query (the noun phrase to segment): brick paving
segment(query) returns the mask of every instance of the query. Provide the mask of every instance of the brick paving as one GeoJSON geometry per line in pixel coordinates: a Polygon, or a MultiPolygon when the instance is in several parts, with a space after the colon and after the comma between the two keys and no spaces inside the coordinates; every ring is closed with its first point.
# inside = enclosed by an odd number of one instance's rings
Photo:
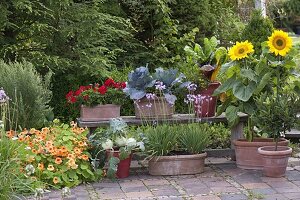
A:
{"type": "MultiPolygon", "coordinates": [[[[220,159],[215,159],[213,163],[208,160],[204,173],[193,175],[171,176],[152,176],[148,174],[147,168],[139,167],[132,168],[130,177],[113,181],[105,179],[100,182],[81,185],[71,189],[71,195],[63,199],[68,200],[86,200],[109,199],[162,199],[178,200],[182,199],[195,200],[250,200],[255,199],[278,200],[290,200],[288,199],[300,200],[300,166],[295,166],[289,167],[285,177],[279,178],[274,178],[264,177],[261,171],[257,170],[245,170],[237,168],[234,162],[220,159]]],[[[62,199],[60,191],[52,191],[44,195],[43,200],[58,200],[62,199]]],[[[26,198],[31,200],[34,198],[26,198]]]]}

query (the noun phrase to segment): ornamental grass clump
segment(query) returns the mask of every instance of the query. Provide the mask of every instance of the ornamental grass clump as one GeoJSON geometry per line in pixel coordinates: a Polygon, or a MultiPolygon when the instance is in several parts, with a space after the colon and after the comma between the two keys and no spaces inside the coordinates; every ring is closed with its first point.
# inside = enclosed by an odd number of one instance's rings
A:
{"type": "Polygon", "coordinates": [[[102,171],[98,169],[93,169],[89,161],[90,157],[88,150],[89,148],[87,138],[88,129],[79,128],[76,123],[71,123],[71,126],[65,124],[61,124],[56,120],[53,126],[49,127],[45,127],[40,130],[34,129],[26,130],[26,129],[19,133],[15,131],[11,130],[7,132],[6,136],[23,147],[26,150],[24,158],[21,163],[20,173],[26,174],[28,178],[43,182],[48,185],[58,188],[66,186],[69,187],[77,185],[83,182],[97,180],[101,177],[102,171]]]}
{"type": "Polygon", "coordinates": [[[145,143],[146,151],[149,156],[162,156],[179,155],[183,155],[198,154],[203,152],[203,151],[210,142],[209,132],[210,128],[204,124],[200,124],[194,123],[192,124],[174,125],[166,124],[158,125],[155,127],[149,127],[145,129],[145,143]]]}

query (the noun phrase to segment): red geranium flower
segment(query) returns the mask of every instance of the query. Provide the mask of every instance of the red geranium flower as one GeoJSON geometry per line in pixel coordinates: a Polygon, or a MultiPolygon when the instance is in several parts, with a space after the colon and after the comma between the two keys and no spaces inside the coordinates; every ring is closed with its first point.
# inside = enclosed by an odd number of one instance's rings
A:
{"type": "Polygon", "coordinates": [[[74,92],[73,91],[69,91],[66,96],[67,101],[70,103],[75,103],[77,99],[76,98],[74,95],[74,92]]]}
{"type": "Polygon", "coordinates": [[[122,82],[121,84],[121,88],[124,89],[126,86],[126,82],[122,82]]]}
{"type": "Polygon", "coordinates": [[[107,89],[103,84],[100,88],[99,86],[98,92],[103,95],[104,94],[107,92],[107,89]]]}
{"type": "Polygon", "coordinates": [[[108,87],[113,86],[115,83],[113,79],[110,78],[108,79],[104,82],[104,84],[107,88],[108,87]]]}

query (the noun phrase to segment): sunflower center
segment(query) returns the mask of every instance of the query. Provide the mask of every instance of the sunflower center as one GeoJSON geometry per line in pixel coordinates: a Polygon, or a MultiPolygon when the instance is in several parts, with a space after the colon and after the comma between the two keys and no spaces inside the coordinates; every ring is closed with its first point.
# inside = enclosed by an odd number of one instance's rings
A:
{"type": "Polygon", "coordinates": [[[275,38],[273,42],[273,45],[276,49],[281,50],[285,48],[286,44],[285,45],[285,40],[283,38],[279,37],[277,38],[275,38]]]}
{"type": "Polygon", "coordinates": [[[239,54],[242,54],[246,51],[245,50],[244,48],[240,48],[238,51],[239,54]]]}

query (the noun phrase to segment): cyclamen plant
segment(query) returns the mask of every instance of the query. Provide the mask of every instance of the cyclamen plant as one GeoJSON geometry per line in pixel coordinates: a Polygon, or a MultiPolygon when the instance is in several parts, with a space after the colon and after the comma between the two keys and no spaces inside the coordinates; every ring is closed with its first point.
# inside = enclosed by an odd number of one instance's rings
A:
{"type": "Polygon", "coordinates": [[[124,99],[124,94],[122,91],[126,86],[126,82],[116,82],[112,79],[110,78],[105,81],[103,85],[101,85],[97,83],[93,85],[83,86],[81,86],[75,91],[72,90],[68,92],[66,96],[67,102],[72,104],[77,103],[84,105],[90,106],[94,106],[100,104],[121,104],[124,99]]]}

